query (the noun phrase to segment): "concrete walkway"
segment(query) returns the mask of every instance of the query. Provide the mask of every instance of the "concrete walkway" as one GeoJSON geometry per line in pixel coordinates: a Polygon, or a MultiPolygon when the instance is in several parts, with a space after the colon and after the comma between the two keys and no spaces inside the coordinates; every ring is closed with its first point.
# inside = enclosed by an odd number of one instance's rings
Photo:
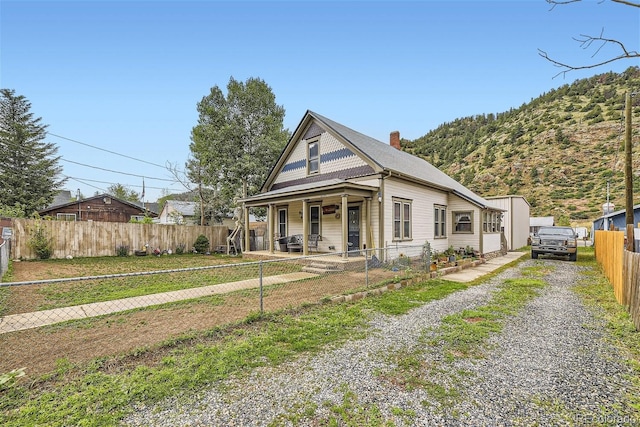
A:
{"type": "Polygon", "coordinates": [[[528,252],[508,252],[506,255],[494,258],[487,261],[485,263],[473,268],[468,268],[454,273],[448,274],[442,277],[443,279],[453,281],[467,283],[465,282],[470,282],[494,271],[499,268],[528,254],[528,252]]]}
{"type": "MultiPolygon", "coordinates": [[[[80,305],[28,313],[23,313],[5,316],[0,318],[0,334],[45,326],[67,321],[87,318],[115,313],[144,307],[232,292],[239,290],[259,288],[259,278],[175,291],[80,305]]],[[[494,258],[481,265],[443,276],[447,280],[459,282],[470,282],[528,254],[524,252],[509,252],[504,256],[494,258]]],[[[263,286],[285,283],[319,276],[317,274],[304,272],[293,273],[263,277],[263,286]]]]}
{"type": "MultiPolygon", "coordinates": [[[[115,313],[150,306],[232,292],[240,290],[259,288],[259,278],[240,281],[154,294],[102,302],[93,303],[35,312],[10,315],[0,318],[0,334],[34,328],[72,320],[81,319],[115,313]]],[[[263,277],[263,286],[279,284],[316,277],[317,274],[302,272],[293,273],[263,277]]]]}

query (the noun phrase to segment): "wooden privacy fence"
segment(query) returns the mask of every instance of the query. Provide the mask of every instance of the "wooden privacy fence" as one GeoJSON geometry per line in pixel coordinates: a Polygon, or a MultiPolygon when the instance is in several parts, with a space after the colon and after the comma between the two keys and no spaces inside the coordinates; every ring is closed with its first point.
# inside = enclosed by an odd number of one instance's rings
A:
{"type": "Polygon", "coordinates": [[[626,307],[629,311],[631,317],[637,330],[640,330],[640,253],[630,252],[624,249],[624,256],[623,271],[624,283],[621,294],[621,299],[618,299],[618,302],[626,307]]]}
{"type": "Polygon", "coordinates": [[[218,246],[226,246],[226,241],[229,231],[226,226],[198,226],[130,223],[69,221],[56,221],[21,219],[14,219],[12,223],[13,231],[13,239],[11,249],[13,259],[36,259],[36,254],[29,246],[29,242],[38,227],[42,227],[46,236],[51,239],[53,252],[51,258],[112,256],[117,255],[119,247],[128,247],[128,253],[132,255],[134,250],[142,250],[147,244],[150,252],[155,249],[175,251],[180,246],[184,245],[186,251],[190,251],[197,237],[202,234],[208,238],[212,249],[218,246]]]}
{"type": "Polygon", "coordinates": [[[624,247],[624,232],[620,231],[603,231],[599,230],[595,232],[595,238],[594,242],[596,258],[613,287],[616,300],[622,305],[626,307],[630,314],[636,328],[640,331],[640,253],[628,252],[624,247]]]}

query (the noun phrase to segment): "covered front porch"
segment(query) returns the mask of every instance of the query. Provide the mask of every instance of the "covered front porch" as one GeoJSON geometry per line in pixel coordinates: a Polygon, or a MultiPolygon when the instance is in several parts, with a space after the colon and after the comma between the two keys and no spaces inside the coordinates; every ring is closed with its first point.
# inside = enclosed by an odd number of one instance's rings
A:
{"type": "MultiPolygon", "coordinates": [[[[242,200],[245,220],[245,231],[249,228],[248,219],[251,208],[267,208],[267,233],[268,249],[264,252],[276,256],[304,256],[322,253],[332,254],[339,253],[341,258],[345,260],[359,251],[378,247],[375,235],[379,230],[381,203],[378,187],[339,180],[335,180],[328,183],[314,183],[277,189],[242,200]],[[289,247],[283,247],[291,236],[299,236],[299,242],[295,246],[295,252],[289,247]]],[[[245,233],[245,248],[249,247],[249,233],[245,233]]]]}

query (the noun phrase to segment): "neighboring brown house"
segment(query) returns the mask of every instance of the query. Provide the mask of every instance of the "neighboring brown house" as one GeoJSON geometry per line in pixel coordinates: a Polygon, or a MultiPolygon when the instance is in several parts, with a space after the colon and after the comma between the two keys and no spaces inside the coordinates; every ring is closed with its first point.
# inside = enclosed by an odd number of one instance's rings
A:
{"type": "Polygon", "coordinates": [[[157,217],[157,213],[141,205],[116,198],[107,194],[103,194],[55,206],[51,206],[38,212],[40,216],[47,216],[56,220],[71,221],[89,221],[87,220],[106,222],[129,222],[133,219],[141,220],[146,216],[157,217]]]}

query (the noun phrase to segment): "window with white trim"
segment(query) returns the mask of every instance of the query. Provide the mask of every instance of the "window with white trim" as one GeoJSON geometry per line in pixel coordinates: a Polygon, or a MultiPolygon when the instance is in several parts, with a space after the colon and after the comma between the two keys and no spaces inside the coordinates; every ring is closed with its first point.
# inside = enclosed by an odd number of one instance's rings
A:
{"type": "Polygon", "coordinates": [[[453,218],[454,222],[453,233],[473,233],[473,211],[462,211],[460,212],[453,212],[453,218]]]}
{"type": "Polygon", "coordinates": [[[489,233],[495,233],[501,231],[501,213],[494,211],[487,211],[483,213],[483,231],[489,233]]]}
{"type": "Polygon", "coordinates": [[[434,205],[434,238],[446,238],[446,206],[438,205],[434,205]]]}
{"type": "Polygon", "coordinates": [[[314,234],[321,235],[321,205],[314,205],[309,207],[310,211],[309,224],[309,234],[314,234]]]}
{"type": "Polygon", "coordinates": [[[76,214],[74,213],[57,213],[56,215],[56,219],[60,221],[76,221],[76,214]]]}
{"type": "Polygon", "coordinates": [[[393,200],[393,214],[394,240],[410,240],[412,235],[411,208],[412,202],[409,200],[394,199],[393,200]]]}
{"type": "Polygon", "coordinates": [[[307,151],[307,170],[308,174],[314,174],[319,172],[319,165],[320,161],[319,150],[319,141],[318,139],[308,142],[307,151]]]}
{"type": "Polygon", "coordinates": [[[287,209],[285,208],[280,208],[282,209],[278,209],[278,236],[280,237],[284,237],[288,235],[287,232],[287,209]]]}

